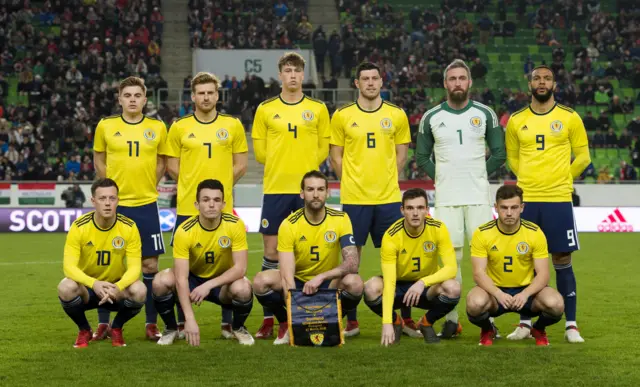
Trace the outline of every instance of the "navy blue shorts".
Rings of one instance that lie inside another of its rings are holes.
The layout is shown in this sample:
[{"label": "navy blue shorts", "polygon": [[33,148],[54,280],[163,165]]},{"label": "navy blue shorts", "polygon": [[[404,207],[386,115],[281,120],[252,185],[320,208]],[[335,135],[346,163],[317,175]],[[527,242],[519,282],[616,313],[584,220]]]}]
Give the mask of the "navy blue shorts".
[{"label": "navy blue shorts", "polygon": [[159,210],[156,202],[145,205],[133,207],[117,206],[117,212],[133,220],[138,228],[140,235],[142,247],[142,258],[158,256],[165,252],[163,237],[160,224],[159,215]]},{"label": "navy blue shorts", "polygon": [[94,309],[99,308],[108,310],[112,312],[116,312],[120,310],[121,307],[123,307],[123,300],[112,304],[108,302],[102,305],[99,305],[100,299],[92,288],[85,286],[89,294],[89,299],[88,303],[84,304],[84,309],[85,311]]},{"label": "navy blue shorts", "polygon": [[356,246],[365,246],[368,236],[370,234],[375,248],[379,248],[384,234],[394,222],[403,217],[400,210],[401,202],[377,205],[362,205],[344,204],[342,210],[348,214],[352,223],[354,233],[354,237]]},{"label": "navy blue shorts", "polygon": [[[397,281],[396,286],[394,302],[393,309],[395,310],[401,308],[404,304],[403,299],[409,288],[416,283],[413,281]],[[426,310],[431,309],[434,305],[427,299],[427,293],[430,287],[425,286],[423,291],[416,306],[418,308]]]},{"label": "navy blue shorts", "polygon": [[[533,312],[532,309],[533,301],[536,295],[528,297],[527,301],[520,311],[516,311],[504,309],[503,306],[498,303],[498,309],[494,312],[490,312],[490,317],[497,317],[503,314],[511,312],[518,313],[523,316],[534,317],[538,316],[541,313],[537,312]],[[527,286],[521,287],[497,287],[503,291],[503,292],[513,296],[523,291]]]},{"label": "navy blue shorts", "polygon": [[176,220],[172,233],[171,241],[170,242],[170,246],[173,246],[173,242],[176,231],[179,226],[185,221],[191,217],[192,216],[178,215],[177,214]]},{"label": "navy blue shorts", "polygon": [[[222,286],[211,289],[209,295],[204,299],[207,301],[220,305],[232,305],[230,304],[223,304],[219,298]],[[209,279],[196,276],[190,272],[188,277],[189,283],[189,288],[191,292],[197,287],[208,281]]]},{"label": "navy blue shorts", "polygon": [[524,210],[521,216],[522,218],[538,225],[545,235],[548,245],[548,249],[550,253],[568,253],[579,250],[578,234],[573,211],[573,206],[571,202],[525,202]]},{"label": "navy blue shorts", "polygon": [[262,206],[261,221],[259,232],[265,235],[277,235],[280,224],[292,213],[304,207],[304,202],[299,194],[264,194]]}]

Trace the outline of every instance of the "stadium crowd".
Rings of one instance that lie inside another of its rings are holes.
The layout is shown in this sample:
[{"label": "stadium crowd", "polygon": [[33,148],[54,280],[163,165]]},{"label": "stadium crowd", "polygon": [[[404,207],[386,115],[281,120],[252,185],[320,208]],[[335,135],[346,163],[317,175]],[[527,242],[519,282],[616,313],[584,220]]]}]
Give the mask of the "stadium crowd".
[{"label": "stadium crowd", "polygon": [[[640,21],[637,15],[638,3],[618,1],[619,14],[614,17],[602,11],[599,1],[575,2],[558,0],[537,5],[536,11],[527,13],[527,1],[499,1],[495,21],[486,12],[486,0],[444,1],[439,8],[414,8],[404,13],[391,5],[369,0],[341,0],[337,2],[342,24],[341,31],[325,31],[322,26],[313,27],[306,14],[306,0],[243,1],[224,0],[218,1],[189,0],[189,23],[192,47],[224,49],[245,48],[290,48],[306,44],[314,49],[321,84],[312,87],[337,89],[339,75],[351,76],[356,63],[365,59],[378,63],[383,70],[383,97],[404,108],[408,115],[414,141],[420,119],[428,108],[441,101],[444,95],[429,91],[441,88],[443,67],[456,57],[469,61],[474,81],[489,77],[496,63],[484,63],[477,47],[493,36],[516,36],[521,28],[536,29],[536,43],[553,46],[552,64],[558,80],[557,101],[570,106],[586,106],[584,121],[594,148],[618,148],[620,152],[631,152],[634,167],[640,167],[640,116],[632,118],[639,97],[621,96],[615,86],[624,81],[637,90],[640,86]],[[94,176],[90,150],[93,129],[100,118],[118,112],[116,82],[129,75],[142,75],[151,94],[168,85],[160,74],[163,21],[159,0],[120,0],[107,2],[58,0],[39,3],[0,1],[0,180],[91,180]],[[221,110],[239,117],[249,132],[254,114],[260,102],[280,92],[276,79],[265,80],[253,75],[241,80],[220,75],[225,90]],[[504,127],[511,113],[526,105],[529,99],[526,91],[507,88],[497,89],[475,86],[470,97],[495,108]],[[186,94],[185,102],[177,107],[149,102],[146,113],[168,123],[194,110]],[[407,179],[422,179],[414,160],[410,158],[405,173]],[[7,99],[11,79],[17,80],[18,100],[10,104]],[[623,131],[611,121],[619,113],[629,117]],[[505,167],[491,178],[513,178]],[[474,24],[463,17],[465,11],[480,15]],[[538,64],[529,57],[523,68],[524,74]],[[515,12],[521,24],[507,19],[507,12]],[[554,31],[566,31],[566,40],[558,38]],[[330,165],[326,163],[322,171],[333,177]],[[326,101],[331,113],[336,107],[331,101]],[[186,89],[191,78],[185,78]]]},{"label": "stadium crowd", "polygon": [[[92,132],[100,118],[117,113],[117,85],[120,79],[130,75],[143,76],[150,93],[166,85],[160,74],[163,21],[159,0],[71,1],[50,0],[34,4],[28,1],[0,1],[0,176],[1,180],[92,180],[94,175],[91,154]],[[18,101],[8,102],[11,79],[17,80]],[[148,114],[159,116],[161,112],[148,105]],[[164,106],[168,117],[171,110]]]}]

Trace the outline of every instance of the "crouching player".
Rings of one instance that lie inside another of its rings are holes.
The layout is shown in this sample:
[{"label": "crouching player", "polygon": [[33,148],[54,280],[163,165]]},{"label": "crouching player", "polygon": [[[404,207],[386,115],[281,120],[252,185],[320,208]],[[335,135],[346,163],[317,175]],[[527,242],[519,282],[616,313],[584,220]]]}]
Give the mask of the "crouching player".
[{"label": "crouching player", "polygon": [[[393,311],[404,305],[428,310],[418,324],[426,343],[438,343],[440,340],[433,328],[433,324],[455,308],[460,299],[460,285],[455,279],[457,271],[457,263],[455,253],[448,230],[443,223],[428,217],[428,198],[424,189],[414,188],[403,193],[401,210],[403,218],[393,223],[383,236],[381,248],[381,259],[382,277],[373,277],[365,283],[365,302],[373,312],[382,317],[382,335],[381,344],[387,346],[399,340],[402,333],[403,320]],[[444,264],[439,269],[438,256]]]},{"label": "crouching player", "polygon": [[92,331],[85,315],[85,311],[101,307],[118,312],[112,324],[111,337],[113,346],[126,346],[122,334],[123,325],[139,313],[145,302],[146,287],[139,279],[141,272],[141,242],[139,232],[135,223],[127,217],[116,213],[118,202],[118,186],[111,178],[99,178],[91,187],[92,196],[91,201],[96,209],[75,220],[68,233],[64,249],[64,272],[66,277],[58,284],[58,295],[64,311],[78,327],[79,331],[74,347],[78,348],[87,347],[92,338]]},{"label": "crouching player", "polygon": [[244,325],[253,305],[253,296],[251,284],[245,276],[247,268],[248,254],[245,225],[238,217],[223,212],[225,204],[224,187],[219,180],[207,179],[198,184],[195,204],[199,214],[184,221],[176,231],[173,244],[174,267],[160,272],[153,281],[153,297],[158,311],[166,326],[162,336],[158,342],[159,345],[171,345],[178,335],[178,327],[174,311],[176,290],[185,318],[184,332],[188,343],[193,346],[198,346],[200,342],[200,334],[191,303],[199,305],[205,300],[232,309],[233,313],[232,333],[239,343],[245,345],[253,345],[255,341]]},{"label": "crouching player", "polygon": [[475,231],[471,243],[471,252],[474,280],[477,285],[467,295],[467,312],[469,321],[481,328],[480,345],[487,346],[492,345],[496,333],[488,317],[496,317],[508,312],[516,312],[529,317],[540,316],[530,332],[536,340],[536,345],[550,345],[544,328],[560,321],[564,310],[563,298],[555,289],[548,287],[549,275],[547,242],[544,234],[538,226],[519,217],[524,209],[522,189],[514,185],[506,185],[499,188],[496,194],[496,209],[498,213],[498,219],[482,225]]},{"label": "crouching player", "polygon": [[[274,345],[289,344],[289,334],[285,298],[287,289],[302,289],[305,294],[310,295],[316,293],[318,289],[341,289],[341,298],[343,315],[357,308],[363,293],[363,281],[357,274],[359,263],[358,253],[354,240],[351,221],[346,213],[325,207],[328,190],[328,182],[326,177],[318,171],[312,171],[305,174],[301,183],[301,196],[304,201],[304,207],[290,215],[280,226],[278,232],[278,253],[280,270],[274,269],[260,272],[254,279],[254,291],[259,302],[273,312],[280,325]],[[344,262],[339,263],[341,254]]]}]

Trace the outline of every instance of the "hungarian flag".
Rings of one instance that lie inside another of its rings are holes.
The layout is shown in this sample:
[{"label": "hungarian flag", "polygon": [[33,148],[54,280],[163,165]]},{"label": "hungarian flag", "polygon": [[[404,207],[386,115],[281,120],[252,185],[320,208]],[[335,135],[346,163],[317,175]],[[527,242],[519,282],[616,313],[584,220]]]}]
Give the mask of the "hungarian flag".
[{"label": "hungarian flag", "polygon": [[0,205],[9,205],[11,201],[10,198],[11,188],[11,184],[9,183],[0,183]]},{"label": "hungarian flag", "polygon": [[53,206],[55,203],[55,183],[22,183],[18,184],[19,194],[19,205],[49,205]]}]

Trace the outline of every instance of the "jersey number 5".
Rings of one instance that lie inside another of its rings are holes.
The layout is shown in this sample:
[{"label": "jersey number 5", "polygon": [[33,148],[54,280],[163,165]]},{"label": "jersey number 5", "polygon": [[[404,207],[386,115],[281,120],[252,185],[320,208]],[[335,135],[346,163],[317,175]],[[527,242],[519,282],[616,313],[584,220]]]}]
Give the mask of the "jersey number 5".
[{"label": "jersey number 5", "polygon": [[318,246],[312,246],[310,248],[310,252],[311,258],[310,260],[314,262],[318,262],[319,261],[319,257]]}]

